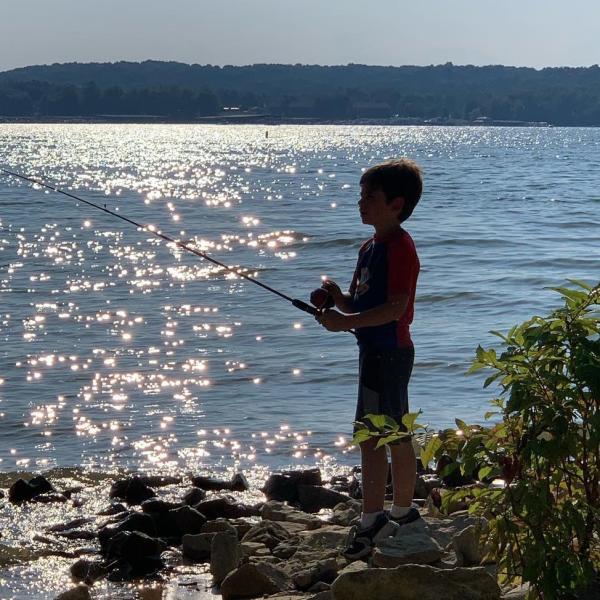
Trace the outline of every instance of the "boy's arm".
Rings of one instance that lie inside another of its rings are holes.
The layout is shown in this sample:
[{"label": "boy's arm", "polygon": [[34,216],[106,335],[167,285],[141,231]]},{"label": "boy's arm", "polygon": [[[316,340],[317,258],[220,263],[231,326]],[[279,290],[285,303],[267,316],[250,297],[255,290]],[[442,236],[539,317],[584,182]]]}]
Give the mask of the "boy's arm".
[{"label": "boy's arm", "polygon": [[315,317],[324,327],[330,331],[342,331],[356,328],[371,327],[386,324],[401,318],[408,306],[409,294],[399,294],[392,297],[383,304],[363,312],[344,315],[334,310],[328,310]]},{"label": "boy's arm", "polygon": [[337,309],[344,313],[353,313],[354,309],[352,300],[354,292],[353,291],[354,281],[351,285],[350,291],[347,293],[343,293],[337,283],[331,280],[325,280],[321,286],[331,295]]}]

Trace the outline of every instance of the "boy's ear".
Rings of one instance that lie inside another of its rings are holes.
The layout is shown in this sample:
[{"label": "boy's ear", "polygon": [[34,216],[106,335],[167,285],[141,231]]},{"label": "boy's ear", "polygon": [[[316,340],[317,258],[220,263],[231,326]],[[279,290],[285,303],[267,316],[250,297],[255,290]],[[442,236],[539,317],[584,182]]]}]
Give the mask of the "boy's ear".
[{"label": "boy's ear", "polygon": [[398,210],[398,212],[402,211],[404,206],[405,200],[406,199],[402,196],[397,196],[397,197],[393,199],[391,203],[394,209]]}]

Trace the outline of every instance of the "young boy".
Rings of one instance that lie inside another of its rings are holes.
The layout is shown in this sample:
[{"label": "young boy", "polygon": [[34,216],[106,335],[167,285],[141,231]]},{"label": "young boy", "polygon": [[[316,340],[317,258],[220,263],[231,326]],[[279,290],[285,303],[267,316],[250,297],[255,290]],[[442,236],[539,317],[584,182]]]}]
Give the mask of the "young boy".
[{"label": "young boy", "polygon": [[[399,423],[408,411],[408,385],[414,361],[414,350],[409,328],[413,318],[416,285],[420,264],[412,238],[401,226],[409,218],[422,195],[421,169],[411,160],[398,158],[369,168],[360,179],[361,193],[358,205],[362,222],[374,227],[374,236],[362,245],[359,252],[357,265],[348,293],[343,293],[335,281],[325,281],[323,285],[332,297],[338,310],[325,310],[315,317],[329,331],[355,330],[359,347],[359,385],[356,421],[362,420],[367,414],[382,414],[392,417]],[[363,503],[360,525],[356,528],[344,553],[348,559],[357,559],[369,554],[377,541],[393,534],[397,527],[421,518],[418,510],[412,503],[416,474],[416,459],[410,437],[390,447],[393,488],[393,504],[390,512],[383,510],[388,472],[387,448],[374,449],[378,440],[373,438],[361,444]]]}]

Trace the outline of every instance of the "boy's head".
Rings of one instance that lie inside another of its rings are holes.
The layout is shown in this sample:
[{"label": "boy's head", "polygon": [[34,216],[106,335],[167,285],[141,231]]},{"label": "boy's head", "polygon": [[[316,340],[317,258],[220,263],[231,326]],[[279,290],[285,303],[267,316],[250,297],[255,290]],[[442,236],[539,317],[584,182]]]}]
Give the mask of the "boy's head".
[{"label": "boy's head", "polygon": [[402,208],[398,214],[398,222],[403,222],[410,217],[421,196],[423,185],[421,168],[413,161],[405,158],[389,160],[374,166],[364,172],[360,180],[360,185],[372,192],[379,190],[383,193],[388,204],[399,198],[403,199]]}]

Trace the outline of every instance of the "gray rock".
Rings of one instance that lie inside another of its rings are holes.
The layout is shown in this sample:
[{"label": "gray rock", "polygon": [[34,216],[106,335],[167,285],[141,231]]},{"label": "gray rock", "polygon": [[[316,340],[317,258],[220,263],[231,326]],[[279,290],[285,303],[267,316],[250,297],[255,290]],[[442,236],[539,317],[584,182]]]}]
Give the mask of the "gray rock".
[{"label": "gray rock", "polygon": [[524,584],[505,592],[502,596],[502,600],[526,600],[529,589],[529,584]]},{"label": "gray rock", "polygon": [[301,511],[296,510],[289,506],[281,502],[273,500],[265,503],[262,507],[260,513],[262,518],[266,520],[291,522],[304,525],[308,529],[317,529],[321,527],[322,521],[316,517]]},{"label": "gray rock", "polygon": [[457,557],[461,557],[465,566],[478,565],[482,563],[487,551],[481,539],[481,526],[477,525],[469,525],[457,534],[453,539],[452,543]]},{"label": "gray rock", "polygon": [[244,557],[257,556],[263,556],[271,554],[268,548],[264,544],[255,542],[242,542],[241,545],[242,552]]},{"label": "gray rock", "polygon": [[213,576],[214,580],[217,584],[221,583],[230,572],[237,568],[242,558],[242,553],[241,546],[236,536],[226,532],[219,532],[214,535],[212,540],[210,552],[210,571]]},{"label": "gray rock", "polygon": [[291,580],[284,571],[274,565],[262,561],[245,563],[227,575],[221,585],[221,592],[223,600],[232,600],[246,598],[254,598],[291,590],[293,586]]},{"label": "gray rock", "polygon": [[298,502],[301,508],[304,512],[313,513],[319,512],[322,508],[333,508],[338,504],[350,500],[349,496],[324,487],[311,485],[298,485]]},{"label": "gray rock", "polygon": [[60,594],[55,600],[91,600],[90,592],[88,587],[84,585],[78,585],[78,586]]},{"label": "gray rock", "polygon": [[229,522],[227,519],[220,518],[206,523],[202,526],[200,533],[208,533],[227,532],[232,534],[237,537],[238,537],[237,529],[231,524]]},{"label": "gray rock", "polygon": [[78,582],[82,581],[88,585],[92,585],[96,581],[106,576],[107,570],[101,561],[85,559],[81,558],[74,563],[70,568],[70,572],[73,579]]},{"label": "gray rock", "polygon": [[295,587],[302,591],[306,591],[318,582],[332,583],[337,575],[338,567],[336,560],[333,557],[324,561],[320,560],[313,561],[303,566],[300,570],[296,570],[292,577]]},{"label": "gray rock", "polygon": [[430,536],[436,540],[440,545],[445,548],[451,543],[455,536],[459,534],[465,527],[476,524],[477,520],[466,512],[462,513],[456,513],[449,517],[445,516],[438,518],[428,516],[424,516],[423,519],[427,526],[427,530]]},{"label": "gray rock", "polygon": [[439,561],[442,555],[442,547],[427,533],[426,526],[421,519],[412,523],[400,527],[396,535],[378,542],[373,555],[373,564],[378,567],[391,568],[406,564],[431,564]]},{"label": "gray rock", "polygon": [[206,492],[198,487],[192,487],[183,497],[182,502],[186,505],[190,506],[194,506],[203,501],[206,497]]},{"label": "gray rock", "polygon": [[351,498],[349,501],[337,504],[333,509],[333,513],[329,523],[342,526],[350,526],[355,521],[359,519],[362,508],[362,506],[360,502]]},{"label": "gray rock", "polygon": [[443,570],[423,565],[403,565],[392,569],[370,569],[342,574],[333,582],[332,589],[335,600],[363,600],[367,599],[388,600],[456,600],[500,600],[500,590],[496,581],[482,568],[462,568]]},{"label": "gray rock", "polygon": [[336,526],[329,526],[313,531],[300,532],[301,543],[298,549],[308,549],[316,551],[321,550],[342,550],[347,539],[349,528]]},{"label": "gray rock", "polygon": [[187,534],[182,537],[182,549],[184,557],[193,561],[204,562],[210,560],[212,540],[216,533],[202,533],[198,534]]},{"label": "gray rock", "polygon": [[271,550],[283,541],[289,539],[290,534],[283,526],[276,522],[268,521],[263,521],[252,527],[243,537],[241,541],[248,542],[258,542],[263,544]]}]

